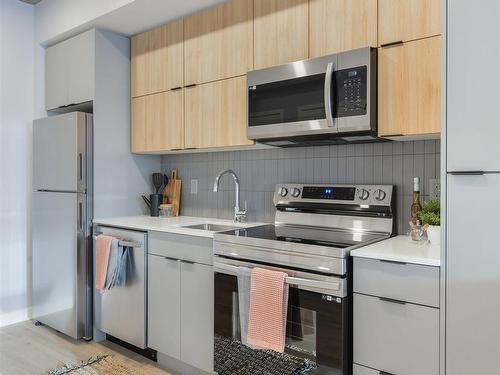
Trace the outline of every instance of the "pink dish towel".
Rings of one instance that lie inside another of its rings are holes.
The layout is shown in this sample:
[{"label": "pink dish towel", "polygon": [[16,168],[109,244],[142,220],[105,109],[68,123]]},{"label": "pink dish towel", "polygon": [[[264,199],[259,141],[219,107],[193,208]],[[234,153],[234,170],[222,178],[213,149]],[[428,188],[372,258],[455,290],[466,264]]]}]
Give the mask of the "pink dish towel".
[{"label": "pink dish towel", "polygon": [[112,241],[115,237],[103,235],[98,235],[96,239],[96,264],[95,283],[95,287],[102,292],[104,291],[106,281],[108,265],[111,245]]},{"label": "pink dish towel", "polygon": [[288,294],[289,288],[285,281],[287,274],[282,272],[275,271],[259,268],[253,268],[251,274],[250,301],[248,324],[247,342],[253,347],[257,349],[271,349],[283,354],[285,343],[287,313],[288,305]]}]

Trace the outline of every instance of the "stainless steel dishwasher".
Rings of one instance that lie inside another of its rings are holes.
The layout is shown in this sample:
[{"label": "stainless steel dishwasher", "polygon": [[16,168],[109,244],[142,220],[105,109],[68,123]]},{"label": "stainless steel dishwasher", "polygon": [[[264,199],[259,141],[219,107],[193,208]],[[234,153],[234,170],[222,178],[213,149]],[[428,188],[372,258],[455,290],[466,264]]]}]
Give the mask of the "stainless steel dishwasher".
[{"label": "stainless steel dishwasher", "polygon": [[[105,333],[142,349],[146,348],[147,342],[147,324],[146,320],[147,314],[147,233],[143,232],[100,226],[94,226],[94,260],[95,258],[95,238],[100,234],[114,236],[130,246],[125,285],[119,286],[101,293],[94,288],[94,314],[95,328]],[[95,260],[93,267],[95,275]]]}]

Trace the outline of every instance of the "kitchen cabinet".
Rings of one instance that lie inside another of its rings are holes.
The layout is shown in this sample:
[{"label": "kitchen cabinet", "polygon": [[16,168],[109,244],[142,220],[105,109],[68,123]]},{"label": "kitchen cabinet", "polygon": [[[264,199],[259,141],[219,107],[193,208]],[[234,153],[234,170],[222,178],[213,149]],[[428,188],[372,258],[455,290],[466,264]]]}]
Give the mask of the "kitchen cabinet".
[{"label": "kitchen cabinet", "polygon": [[93,29],[47,48],[45,52],[45,104],[46,110],[52,110],[69,105],[92,101],[95,95],[95,59],[96,37],[95,30]]},{"label": "kitchen cabinet", "polygon": [[441,69],[440,36],[378,48],[378,132],[380,137],[391,137],[440,134],[440,111],[441,104],[440,93],[441,84],[440,73]]},{"label": "kitchen cabinet", "polygon": [[182,333],[181,342],[181,360],[186,363],[197,368],[204,369],[208,371],[213,369],[213,338],[214,340],[213,317],[214,312],[213,305],[214,292],[213,289],[214,283],[212,266],[190,262],[182,262],[181,267],[180,303],[181,309],[180,329]]},{"label": "kitchen cabinet", "polygon": [[253,0],[233,0],[194,14],[184,19],[184,28],[185,86],[197,84],[243,75],[248,71],[253,69]]},{"label": "kitchen cabinet", "polygon": [[309,54],[311,58],[353,49],[370,46],[377,46],[377,0],[311,0],[309,3]]},{"label": "kitchen cabinet", "polygon": [[131,146],[132,152],[157,152],[184,148],[184,89],[178,89],[135,98],[132,98],[131,113]]},{"label": "kitchen cabinet", "polygon": [[370,259],[354,255],[353,266],[353,347],[354,374],[365,375],[379,373],[417,375],[439,375],[439,339],[440,327],[439,276],[440,272],[439,267],[388,260]]},{"label": "kitchen cabinet", "polygon": [[178,87],[182,87],[184,83],[183,76],[184,63],[183,46],[183,20],[181,19],[132,37],[131,42],[131,93],[132,97],[151,94],[169,90]]},{"label": "kitchen cabinet", "polygon": [[148,347],[156,350],[175,358],[180,358],[180,353],[181,331],[179,323],[181,318],[180,299],[180,285],[181,263],[176,260],[150,254],[148,257],[148,291]]},{"label": "kitchen cabinet", "polygon": [[402,41],[409,41],[438,35],[441,33],[440,28],[441,15],[440,12],[441,2],[434,0],[378,0],[378,40],[380,45]]},{"label": "kitchen cabinet", "polygon": [[186,89],[185,98],[185,148],[205,148],[244,145],[254,144],[246,136],[247,113],[246,76],[233,78],[195,86]]},{"label": "kitchen cabinet", "polygon": [[308,58],[308,0],[254,0],[254,68],[259,69],[266,68],[271,66],[283,64]]},{"label": "kitchen cabinet", "polygon": [[[189,365],[208,372],[213,372],[213,323],[213,300],[214,292],[213,269],[211,263],[212,247],[212,239],[184,235],[150,232],[148,245],[149,259],[149,286],[148,297],[149,303],[148,316],[149,320],[148,331],[148,343],[151,348]],[[207,260],[210,264],[203,264],[190,260],[198,257],[202,261]]]}]

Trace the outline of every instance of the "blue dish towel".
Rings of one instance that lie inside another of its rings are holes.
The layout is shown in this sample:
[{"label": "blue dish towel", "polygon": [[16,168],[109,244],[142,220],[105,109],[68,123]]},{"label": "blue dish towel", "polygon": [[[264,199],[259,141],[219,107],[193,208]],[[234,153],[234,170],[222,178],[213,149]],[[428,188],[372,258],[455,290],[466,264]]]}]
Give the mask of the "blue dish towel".
[{"label": "blue dish towel", "polygon": [[124,285],[126,282],[127,264],[129,248],[125,247],[119,246],[119,241],[116,239],[112,241],[110,251],[107,274],[105,289],[110,290],[117,286]]}]

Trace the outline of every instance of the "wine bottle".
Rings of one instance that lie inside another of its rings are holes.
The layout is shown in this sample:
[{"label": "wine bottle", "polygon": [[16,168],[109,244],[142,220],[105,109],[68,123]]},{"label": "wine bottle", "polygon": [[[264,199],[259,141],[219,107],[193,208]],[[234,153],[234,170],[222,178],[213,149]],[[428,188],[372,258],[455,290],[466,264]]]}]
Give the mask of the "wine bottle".
[{"label": "wine bottle", "polygon": [[420,224],[420,221],[418,217],[418,213],[422,210],[422,206],[420,200],[420,178],[415,176],[414,181],[413,198],[413,202],[411,206],[410,219],[413,224],[416,225]]}]

